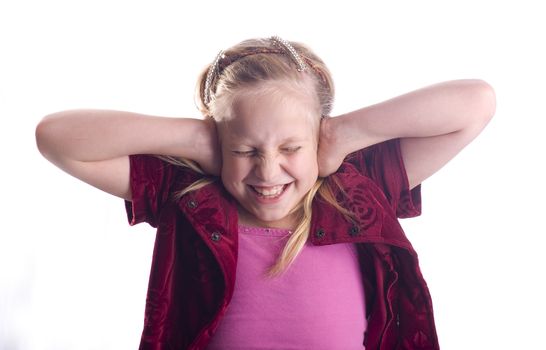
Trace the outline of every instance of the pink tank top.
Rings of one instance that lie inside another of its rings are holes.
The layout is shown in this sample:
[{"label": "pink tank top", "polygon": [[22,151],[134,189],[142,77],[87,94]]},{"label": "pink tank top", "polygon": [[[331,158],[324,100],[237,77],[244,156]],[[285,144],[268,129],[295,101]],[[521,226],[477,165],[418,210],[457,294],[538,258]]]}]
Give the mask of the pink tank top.
[{"label": "pink tank top", "polygon": [[226,313],[207,348],[208,350],[249,349],[321,349],[336,350],[364,349],[363,342],[366,326],[364,293],[355,245],[349,243],[323,246],[317,246],[307,243],[302,251],[288,270],[279,277],[269,278],[265,276],[265,272],[276,260],[279,252],[283,247],[290,234],[289,230],[243,227],[239,227],[239,251],[234,294]]}]

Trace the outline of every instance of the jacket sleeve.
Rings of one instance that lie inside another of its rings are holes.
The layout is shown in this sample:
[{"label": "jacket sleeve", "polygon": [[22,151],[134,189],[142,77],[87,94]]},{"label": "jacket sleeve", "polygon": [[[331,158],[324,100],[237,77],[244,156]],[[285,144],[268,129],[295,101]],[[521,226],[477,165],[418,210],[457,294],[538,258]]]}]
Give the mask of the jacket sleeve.
[{"label": "jacket sleeve", "polygon": [[383,192],[396,214],[400,218],[407,218],[421,215],[421,184],[410,190],[407,175],[401,154],[400,143],[400,139],[393,139],[380,143],[376,144],[348,155],[346,160],[354,165],[362,175],[366,176],[376,183]]},{"label": "jacket sleeve", "polygon": [[175,166],[151,155],[130,155],[130,186],[132,194],[132,201],[124,201],[130,226],[143,222],[147,222],[153,227],[157,227],[159,217],[161,209],[170,198],[173,181],[175,174]]}]

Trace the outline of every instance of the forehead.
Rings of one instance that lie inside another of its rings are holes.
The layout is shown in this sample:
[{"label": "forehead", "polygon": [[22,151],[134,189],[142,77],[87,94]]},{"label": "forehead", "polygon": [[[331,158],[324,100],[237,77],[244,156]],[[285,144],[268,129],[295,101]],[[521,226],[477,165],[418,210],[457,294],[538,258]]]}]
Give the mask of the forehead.
[{"label": "forehead", "polygon": [[285,82],[274,82],[251,89],[239,91],[232,101],[229,117],[222,120],[219,124],[219,133],[222,138],[231,137],[268,140],[290,138],[316,138],[320,121],[320,110],[318,100],[307,83],[296,84]]},{"label": "forehead", "polygon": [[316,138],[320,117],[316,103],[306,94],[293,91],[272,90],[268,92],[243,94],[233,102],[231,118],[224,120],[219,130],[221,137],[255,141],[272,142],[301,139],[310,140]]}]

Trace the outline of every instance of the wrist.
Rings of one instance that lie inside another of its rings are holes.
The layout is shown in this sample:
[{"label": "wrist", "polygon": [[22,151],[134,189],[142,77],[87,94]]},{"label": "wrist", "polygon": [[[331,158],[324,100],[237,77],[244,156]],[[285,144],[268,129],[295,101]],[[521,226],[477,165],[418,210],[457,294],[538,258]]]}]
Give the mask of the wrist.
[{"label": "wrist", "polygon": [[[355,144],[355,140],[357,136],[353,126],[350,125],[349,115],[346,114],[326,119],[324,124],[324,128],[321,132],[321,137],[324,137],[328,144],[335,149],[336,157],[339,158],[343,158],[358,149]],[[358,139],[362,140],[362,135],[358,135]]]},{"label": "wrist", "polygon": [[215,122],[210,118],[208,118],[200,121],[200,127],[199,131],[196,135],[197,140],[195,143],[194,153],[195,155],[194,159],[203,169],[206,172],[213,175],[219,175],[221,168],[221,154]]},{"label": "wrist", "polygon": [[[375,129],[373,123],[376,116],[373,107],[367,107],[344,114],[336,118],[335,132],[340,143],[340,147],[346,152],[346,155],[365,148],[388,139],[385,134],[381,134]],[[383,117],[383,123],[388,127],[388,121]]]}]

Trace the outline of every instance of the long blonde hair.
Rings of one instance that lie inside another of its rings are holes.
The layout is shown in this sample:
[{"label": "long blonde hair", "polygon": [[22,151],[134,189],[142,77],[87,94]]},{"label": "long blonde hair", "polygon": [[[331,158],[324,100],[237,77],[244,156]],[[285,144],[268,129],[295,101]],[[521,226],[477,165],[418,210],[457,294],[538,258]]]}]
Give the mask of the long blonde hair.
[{"label": "long blonde hair", "polygon": [[[305,45],[295,42],[289,42],[309,67],[304,76],[297,68],[297,63],[283,48],[279,48],[270,38],[246,40],[224,51],[222,57],[204,68],[197,81],[195,98],[197,107],[206,118],[213,118],[217,123],[231,116],[231,108],[235,99],[243,92],[259,89],[269,82],[287,82],[309,91],[317,103],[320,114],[317,118],[328,117],[331,111],[334,98],[334,87],[330,72],[322,60]],[[311,223],[313,200],[317,194],[338,210],[349,220],[354,220],[354,215],[337,203],[329,181],[323,178],[319,178],[297,206],[289,214],[298,213],[299,223],[285,245],[276,262],[267,273],[271,276],[279,275],[287,269],[301,251],[308,239]],[[216,180],[209,176],[196,182],[177,194],[177,199],[191,191],[196,190]],[[196,162],[170,157],[161,157],[169,162],[190,168],[205,175]]]}]

